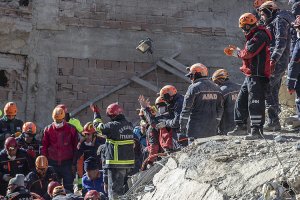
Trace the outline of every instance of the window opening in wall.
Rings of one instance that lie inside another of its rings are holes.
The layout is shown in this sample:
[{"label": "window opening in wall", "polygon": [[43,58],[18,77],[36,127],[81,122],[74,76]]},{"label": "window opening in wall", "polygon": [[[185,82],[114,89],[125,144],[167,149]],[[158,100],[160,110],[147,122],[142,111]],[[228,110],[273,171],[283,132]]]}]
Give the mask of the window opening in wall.
[{"label": "window opening in wall", "polygon": [[19,6],[26,6],[26,8],[29,4],[29,0],[19,0]]},{"label": "window opening in wall", "polygon": [[3,87],[7,87],[8,85],[8,79],[5,74],[5,70],[0,70],[0,86]]}]

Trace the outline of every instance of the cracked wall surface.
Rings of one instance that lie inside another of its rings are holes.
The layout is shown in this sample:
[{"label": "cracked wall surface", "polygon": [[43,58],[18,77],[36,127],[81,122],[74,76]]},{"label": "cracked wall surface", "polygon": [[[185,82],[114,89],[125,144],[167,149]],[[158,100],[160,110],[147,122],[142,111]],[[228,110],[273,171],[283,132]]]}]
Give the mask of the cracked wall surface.
[{"label": "cracked wall surface", "polygon": [[[22,91],[15,89],[15,96],[20,109],[20,117],[25,121],[31,120],[37,122],[39,129],[51,122],[51,113],[56,103],[66,103],[70,112],[90,99],[102,94],[136,74],[144,71],[160,58],[168,57],[176,52],[182,53],[175,59],[187,66],[197,62],[201,62],[211,68],[224,67],[230,71],[232,79],[240,81],[244,78],[239,71],[240,61],[226,57],[223,52],[223,48],[229,44],[242,45],[244,38],[237,25],[239,16],[244,12],[252,11],[251,1],[231,0],[226,2],[215,0],[183,0],[179,1],[141,0],[37,0],[29,1],[29,6],[20,6],[16,0],[10,2],[0,1],[0,62],[1,55],[10,57],[12,65],[16,61],[18,56],[25,60],[22,69],[13,70],[7,74],[14,77],[22,84]],[[111,102],[119,101],[125,108],[126,114],[132,122],[136,120],[137,98],[140,93],[144,94],[154,100],[155,92],[135,83],[134,82],[96,103],[103,109]],[[189,84],[166,71],[159,68],[145,76],[144,79],[160,87],[164,85],[173,83],[178,87],[180,92],[184,93]],[[140,40],[149,37],[154,41],[153,56],[141,54],[134,49]],[[88,109],[84,109],[76,116],[84,123],[91,119],[92,115]],[[15,100],[13,95],[5,95],[5,91],[14,89],[4,87],[0,88],[2,105],[8,100]],[[0,64],[0,70],[5,68]]]}]

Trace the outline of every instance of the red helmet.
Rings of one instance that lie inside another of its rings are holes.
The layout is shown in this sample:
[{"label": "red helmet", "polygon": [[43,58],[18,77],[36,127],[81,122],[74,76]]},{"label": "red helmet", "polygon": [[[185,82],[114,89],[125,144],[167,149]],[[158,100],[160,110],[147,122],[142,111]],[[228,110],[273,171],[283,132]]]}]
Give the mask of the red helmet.
[{"label": "red helmet", "polygon": [[17,148],[18,144],[17,146],[17,142],[16,139],[12,137],[8,137],[5,141],[5,145],[4,145],[6,150],[9,150],[10,148],[15,149],[13,148]]},{"label": "red helmet", "polygon": [[87,192],[84,198],[84,200],[93,199],[93,200],[96,199],[100,199],[101,198],[99,192],[98,192],[95,190],[91,190]]},{"label": "red helmet", "polygon": [[60,104],[55,107],[56,108],[62,108],[63,109],[65,113],[69,113],[68,112],[67,108],[65,104]]},{"label": "red helmet", "polygon": [[53,191],[55,187],[62,185],[61,184],[55,181],[51,181],[48,185],[47,191],[48,195],[52,196]]},{"label": "red helmet", "polygon": [[123,109],[117,104],[119,103],[114,103],[112,104],[111,104],[107,107],[106,112],[107,116],[111,117],[112,118],[113,118],[121,114],[123,114]]}]

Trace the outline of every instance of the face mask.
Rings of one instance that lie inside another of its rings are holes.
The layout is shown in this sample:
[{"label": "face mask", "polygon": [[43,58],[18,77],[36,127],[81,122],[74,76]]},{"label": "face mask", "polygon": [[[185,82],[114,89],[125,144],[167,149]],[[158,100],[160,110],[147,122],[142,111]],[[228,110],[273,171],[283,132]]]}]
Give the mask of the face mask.
[{"label": "face mask", "polygon": [[60,128],[63,127],[64,123],[62,122],[59,123],[55,122],[54,121],[54,125],[56,128]]},{"label": "face mask", "polygon": [[92,142],[85,142],[85,145],[90,146],[92,146]]},{"label": "face mask", "polygon": [[160,114],[164,114],[166,111],[166,107],[159,107],[158,110],[159,115]]},{"label": "face mask", "polygon": [[300,32],[297,32],[297,38],[300,38]]},{"label": "face mask", "polygon": [[12,158],[9,154],[8,157],[10,160],[15,160],[16,158],[16,156],[12,156]]}]

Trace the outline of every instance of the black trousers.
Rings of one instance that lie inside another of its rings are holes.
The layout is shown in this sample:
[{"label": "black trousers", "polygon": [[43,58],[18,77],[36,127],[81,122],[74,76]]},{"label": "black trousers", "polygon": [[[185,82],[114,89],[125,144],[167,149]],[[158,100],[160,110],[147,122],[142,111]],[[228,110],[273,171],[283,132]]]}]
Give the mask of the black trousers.
[{"label": "black trousers", "polygon": [[114,200],[119,198],[120,196],[124,195],[125,191],[125,187],[127,179],[127,177],[131,169],[127,168],[109,168],[108,171],[108,195],[110,200]]},{"label": "black trousers", "polygon": [[254,77],[246,77],[239,93],[238,98],[235,104],[234,117],[235,121],[237,125],[247,124],[247,120],[250,115],[251,128],[255,127],[262,128],[265,122],[265,99],[266,89],[268,82],[268,78],[263,77],[252,76]]}]

